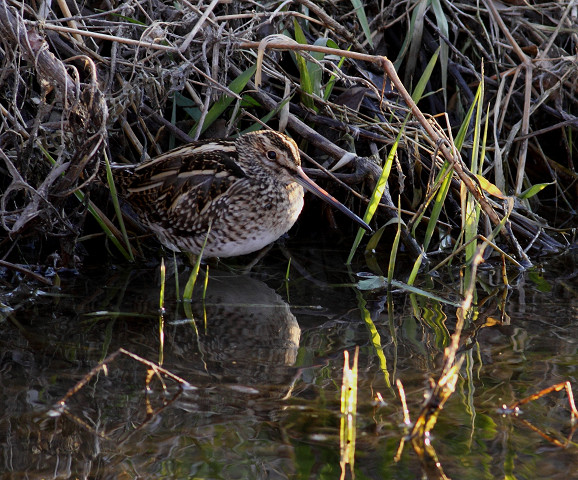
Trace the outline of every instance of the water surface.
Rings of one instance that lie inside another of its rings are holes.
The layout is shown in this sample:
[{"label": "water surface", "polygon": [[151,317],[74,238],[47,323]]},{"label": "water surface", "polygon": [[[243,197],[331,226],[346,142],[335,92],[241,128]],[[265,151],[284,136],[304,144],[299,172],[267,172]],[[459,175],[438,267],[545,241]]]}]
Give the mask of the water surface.
[{"label": "water surface", "polygon": [[[346,252],[300,248],[293,256],[287,279],[287,259],[276,247],[247,275],[232,272],[225,266],[210,266],[206,294],[200,276],[192,304],[177,300],[173,259],[168,257],[164,311],[159,309],[160,265],[85,267],[75,274],[60,274],[60,288],[47,288],[18,279],[4,271],[0,328],[0,470],[5,478],[182,478],[231,479],[340,478],[340,401],[344,355],[360,347],[354,471],[356,478],[421,479],[425,468],[409,443],[395,462],[400,441],[407,432],[395,380],[402,380],[412,420],[417,417],[430,378],[439,378],[443,352],[455,324],[455,307],[394,289],[389,304],[385,290],[361,291],[351,286],[362,267],[345,268]],[[567,254],[537,270],[512,276],[509,289],[501,288],[499,269],[486,265],[480,273],[477,318],[464,332],[465,358],[455,392],[440,415],[430,440],[444,472],[450,478],[491,479],[578,478],[578,451],[574,443],[563,449],[553,442],[575,441],[566,393],[556,392],[525,405],[519,416],[503,415],[500,408],[567,379],[578,393],[577,255]],[[459,286],[448,279],[421,277],[418,286],[449,299],[459,299]],[[166,369],[172,376],[123,354],[117,355],[102,369],[90,371],[121,348]],[[180,263],[178,280],[181,291],[190,274],[190,268]],[[431,479],[440,471],[426,470]]]}]

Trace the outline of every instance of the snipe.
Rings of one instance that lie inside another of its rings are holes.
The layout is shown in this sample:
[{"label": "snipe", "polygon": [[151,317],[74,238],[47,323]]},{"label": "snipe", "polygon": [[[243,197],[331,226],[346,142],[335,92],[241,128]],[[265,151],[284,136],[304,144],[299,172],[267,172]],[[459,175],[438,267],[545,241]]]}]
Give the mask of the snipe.
[{"label": "snipe", "polygon": [[203,257],[231,257],[255,252],[276,240],[293,226],[303,207],[304,188],[313,193],[344,213],[364,228],[370,230],[365,222],[313,182],[302,170],[298,147],[293,140],[281,133],[263,130],[242,135],[233,140],[215,140],[190,143],[130,169],[116,170],[115,177],[121,191],[141,220],[158,238],[163,245],[172,250],[199,254],[209,231]]}]

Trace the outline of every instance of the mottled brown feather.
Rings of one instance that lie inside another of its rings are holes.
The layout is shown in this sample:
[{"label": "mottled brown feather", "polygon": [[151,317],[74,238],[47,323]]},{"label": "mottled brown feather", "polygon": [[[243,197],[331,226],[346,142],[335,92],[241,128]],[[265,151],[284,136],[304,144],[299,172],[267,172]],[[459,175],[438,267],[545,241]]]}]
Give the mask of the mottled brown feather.
[{"label": "mottled brown feather", "polygon": [[[153,160],[140,165],[134,171],[131,182],[124,185],[128,200],[139,214],[144,214],[148,222],[157,224],[162,227],[176,229],[175,234],[181,235],[193,233],[198,230],[207,231],[210,218],[198,218],[199,213],[215,202],[239,180],[246,178],[246,175],[236,162],[238,157],[233,141],[220,141],[212,151],[204,150],[208,142],[198,142],[179,148]],[[175,205],[181,205],[175,209]],[[191,229],[194,223],[195,229]]]},{"label": "mottled brown feather", "polygon": [[170,249],[199,253],[206,238],[206,246],[203,254],[208,257],[241,255],[256,251],[274,241],[290,229],[295,222],[303,206],[303,186],[363,224],[361,220],[314,184],[302,171],[298,147],[289,137],[275,131],[260,131],[242,135],[233,140],[216,140],[191,143],[132,168],[115,171],[115,177],[121,194],[131,205],[143,224],[156,234],[160,241]]}]

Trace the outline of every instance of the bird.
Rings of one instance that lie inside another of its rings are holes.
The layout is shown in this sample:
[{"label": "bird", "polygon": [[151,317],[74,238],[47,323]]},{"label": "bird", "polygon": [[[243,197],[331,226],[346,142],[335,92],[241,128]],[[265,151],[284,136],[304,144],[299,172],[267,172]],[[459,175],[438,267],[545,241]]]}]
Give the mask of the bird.
[{"label": "bird", "polygon": [[272,130],[261,130],[242,134],[232,139],[215,139],[192,142],[134,166],[113,169],[113,177],[122,198],[126,200],[144,227],[151,231],[165,247],[172,251],[190,253],[204,258],[241,256],[258,251],[277,240],[294,225],[304,205],[304,188],[342,212],[366,230],[372,230],[363,220],[311,180],[302,169],[299,149],[294,140],[282,133]]}]

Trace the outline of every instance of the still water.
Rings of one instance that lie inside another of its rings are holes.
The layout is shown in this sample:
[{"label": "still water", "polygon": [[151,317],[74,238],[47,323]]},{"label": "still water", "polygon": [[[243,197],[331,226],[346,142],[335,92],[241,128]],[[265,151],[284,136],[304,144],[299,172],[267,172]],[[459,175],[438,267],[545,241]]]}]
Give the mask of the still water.
[{"label": "still water", "polygon": [[[442,469],[426,469],[409,442],[398,452],[401,439],[407,434],[396,379],[402,382],[411,419],[416,419],[431,378],[438,379],[444,350],[455,325],[455,306],[394,288],[389,303],[385,289],[362,291],[355,287],[358,269],[343,266],[347,252],[301,248],[291,254],[291,265],[277,246],[247,274],[240,273],[240,266],[210,265],[207,286],[201,272],[190,303],[177,298],[176,285],[182,291],[192,269],[167,258],[164,309],[160,309],[161,267],[157,262],[146,266],[86,266],[74,274],[60,273],[60,288],[50,288],[18,279],[12,272],[4,271],[0,293],[0,478],[189,479],[323,479],[350,478],[365,479],[443,478],[440,470],[453,479],[578,479],[578,450],[566,391],[555,392],[524,405],[519,416],[505,415],[500,408],[567,379],[578,394],[578,255],[567,253],[524,275],[511,271],[509,288],[502,287],[499,267],[485,266],[480,271],[476,316],[465,330],[462,348],[465,358],[454,393],[441,412],[430,439]],[[359,346],[354,466],[345,465],[340,454],[340,400],[345,350],[352,357]],[[450,272],[446,278],[419,277],[417,286],[451,301],[459,301],[459,272]]]}]

